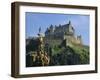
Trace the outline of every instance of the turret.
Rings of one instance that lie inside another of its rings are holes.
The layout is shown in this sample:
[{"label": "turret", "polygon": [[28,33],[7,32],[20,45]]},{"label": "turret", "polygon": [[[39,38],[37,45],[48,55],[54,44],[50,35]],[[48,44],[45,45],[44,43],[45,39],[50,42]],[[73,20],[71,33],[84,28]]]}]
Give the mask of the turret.
[{"label": "turret", "polygon": [[81,43],[82,45],[82,38],[80,34],[78,37],[77,35],[77,39],[80,45]]},{"label": "turret", "polygon": [[50,32],[48,28],[47,28],[45,32],[45,36],[48,36],[49,32]]},{"label": "turret", "polygon": [[74,36],[75,32],[75,30],[72,25],[70,20],[67,26],[67,32],[65,32],[69,35]]},{"label": "turret", "polygon": [[51,33],[54,32],[54,28],[52,24],[50,25],[50,29],[49,27]]}]

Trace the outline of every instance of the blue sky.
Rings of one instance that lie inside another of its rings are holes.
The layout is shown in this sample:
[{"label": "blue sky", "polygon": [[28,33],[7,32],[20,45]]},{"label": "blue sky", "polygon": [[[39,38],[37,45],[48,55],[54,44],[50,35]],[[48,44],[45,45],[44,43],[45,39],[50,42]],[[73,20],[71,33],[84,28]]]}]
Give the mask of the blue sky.
[{"label": "blue sky", "polygon": [[89,45],[89,25],[90,27],[89,23],[90,19],[89,15],[85,15],[73,14],[58,14],[44,13],[38,13],[26,12],[25,16],[26,26],[26,38],[30,37],[37,36],[37,35],[39,31],[40,26],[41,28],[41,32],[44,33],[47,27],[49,27],[52,23],[52,25],[67,24],[69,21],[70,20],[72,24],[72,25],[75,29],[76,33],[76,35],[82,35],[83,43],[87,45]]}]

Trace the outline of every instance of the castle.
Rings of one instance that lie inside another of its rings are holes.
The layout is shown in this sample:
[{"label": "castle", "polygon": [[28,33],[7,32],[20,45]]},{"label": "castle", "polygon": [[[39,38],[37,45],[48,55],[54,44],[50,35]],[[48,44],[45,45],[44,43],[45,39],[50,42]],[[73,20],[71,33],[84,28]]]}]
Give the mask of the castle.
[{"label": "castle", "polygon": [[51,25],[50,27],[46,29],[45,34],[45,43],[50,45],[53,46],[54,44],[58,45],[62,43],[63,40],[67,41],[66,42],[65,46],[66,45],[67,46],[71,46],[73,44],[77,44],[82,45],[82,39],[81,35],[77,36],[75,34],[75,30],[71,23],[71,22],[70,20],[68,24],[67,24],[56,26]]}]

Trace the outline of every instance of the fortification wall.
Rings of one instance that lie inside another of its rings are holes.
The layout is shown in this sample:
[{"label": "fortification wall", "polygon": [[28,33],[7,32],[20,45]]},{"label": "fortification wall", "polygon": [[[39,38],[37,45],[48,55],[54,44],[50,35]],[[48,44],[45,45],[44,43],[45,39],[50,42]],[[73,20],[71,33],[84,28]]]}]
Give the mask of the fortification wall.
[{"label": "fortification wall", "polygon": [[45,39],[45,44],[49,44],[50,46],[59,45],[61,44],[63,40],[59,39]]}]

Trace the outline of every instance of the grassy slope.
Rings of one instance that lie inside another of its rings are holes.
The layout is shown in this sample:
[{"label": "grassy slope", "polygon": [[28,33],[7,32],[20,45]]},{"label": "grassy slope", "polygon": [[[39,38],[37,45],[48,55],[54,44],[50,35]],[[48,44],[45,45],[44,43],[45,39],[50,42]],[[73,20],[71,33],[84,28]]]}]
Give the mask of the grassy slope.
[{"label": "grassy slope", "polygon": [[56,47],[53,48],[53,59],[52,57],[53,60],[51,61],[55,62],[52,64],[56,64],[60,65],[58,64],[63,65],[68,65],[81,64],[88,64],[89,62],[89,47],[88,46],[76,45],[75,44],[72,46],[64,47],[60,48],[56,46]]}]

